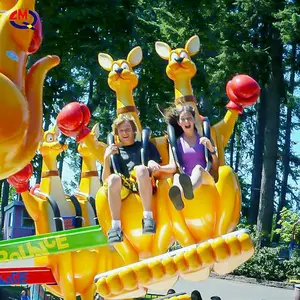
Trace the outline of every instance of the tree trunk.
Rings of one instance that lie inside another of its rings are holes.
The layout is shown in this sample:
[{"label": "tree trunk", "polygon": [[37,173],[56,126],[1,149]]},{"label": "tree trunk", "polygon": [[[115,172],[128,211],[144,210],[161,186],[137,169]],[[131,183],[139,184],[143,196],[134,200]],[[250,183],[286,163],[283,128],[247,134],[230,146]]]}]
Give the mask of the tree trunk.
[{"label": "tree trunk", "polygon": [[[93,102],[94,86],[94,78],[92,74],[89,80],[89,88],[88,97],[88,101],[87,105],[91,113],[92,114],[96,108],[97,108],[98,104],[96,104]],[[92,71],[90,72],[92,73]]]},{"label": "tree trunk", "polygon": [[263,160],[263,165],[259,208],[257,224],[258,243],[258,247],[269,244],[272,227],[272,223],[274,207],[274,193],[276,174],[276,169],[277,151],[278,147],[277,143],[279,131],[279,123],[280,101],[282,93],[284,89],[284,82],[282,66],[282,62],[283,46],[279,36],[279,32],[273,28],[273,33],[271,41],[271,75],[270,82],[266,91],[266,124],[264,137],[265,139],[265,148]]},{"label": "tree trunk", "polygon": [[255,134],[255,141],[253,162],[253,166],[251,186],[250,208],[249,215],[249,223],[254,226],[257,222],[257,219],[259,207],[260,193],[261,184],[262,168],[263,159],[264,139],[265,122],[266,110],[266,103],[265,96],[266,92],[264,88],[261,90],[260,103],[258,104],[257,117],[256,127]]},{"label": "tree trunk", "polygon": [[59,174],[60,178],[62,178],[63,166],[63,165],[65,154],[64,150],[60,155],[60,159],[58,165]]},{"label": "tree trunk", "polygon": [[[63,166],[65,154],[65,151],[64,151],[60,154],[58,164],[59,175],[61,179],[62,178]],[[60,143],[63,144],[66,142],[66,138],[65,136],[61,136],[61,138]]]},{"label": "tree trunk", "polygon": [[0,183],[0,198],[2,198],[2,189],[4,181],[5,180],[1,180]]},{"label": "tree trunk", "polygon": [[[288,101],[287,115],[286,117],[285,140],[282,162],[283,164],[283,176],[280,196],[276,216],[276,220],[275,224],[276,228],[280,228],[280,225],[278,223],[280,219],[280,213],[283,208],[286,204],[286,198],[288,182],[288,178],[290,170],[290,153],[291,135],[292,113],[294,106],[292,101]],[[290,79],[289,86],[289,91],[292,96],[294,92],[295,82],[296,56],[296,43],[294,42],[292,46],[291,69]],[[279,242],[280,235],[275,233],[273,240],[275,242]]]},{"label": "tree trunk", "polygon": [[4,225],[4,208],[8,205],[9,195],[9,185],[6,179],[5,181],[4,179],[3,184],[2,198],[1,207],[1,230],[3,229]]}]

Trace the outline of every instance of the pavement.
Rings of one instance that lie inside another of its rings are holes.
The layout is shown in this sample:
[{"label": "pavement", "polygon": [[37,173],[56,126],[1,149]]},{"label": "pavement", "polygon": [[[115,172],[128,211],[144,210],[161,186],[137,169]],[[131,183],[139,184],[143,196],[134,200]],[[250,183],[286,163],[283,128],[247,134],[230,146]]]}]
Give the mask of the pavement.
[{"label": "pavement", "polygon": [[293,290],[289,289],[280,288],[272,287],[267,286],[258,284],[248,283],[231,280],[227,280],[214,278],[209,278],[208,280],[199,282],[184,281],[180,278],[173,288],[177,292],[186,292],[190,294],[194,289],[200,291],[203,300],[210,300],[212,296],[219,296],[223,300],[293,300]]}]

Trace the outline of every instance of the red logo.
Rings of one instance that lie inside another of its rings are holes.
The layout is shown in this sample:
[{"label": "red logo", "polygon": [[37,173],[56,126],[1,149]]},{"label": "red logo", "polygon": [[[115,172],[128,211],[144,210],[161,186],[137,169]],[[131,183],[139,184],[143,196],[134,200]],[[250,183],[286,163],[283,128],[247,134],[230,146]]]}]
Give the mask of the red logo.
[{"label": "red logo", "polygon": [[[19,29],[28,29],[35,30],[34,25],[35,25],[37,21],[37,17],[36,13],[30,10],[27,9],[23,10],[19,9],[17,10],[12,12],[9,18],[11,25]],[[28,18],[29,14],[30,15],[33,17],[33,21],[31,23],[27,22]],[[18,20],[25,20],[20,24],[15,21],[20,21]]]}]

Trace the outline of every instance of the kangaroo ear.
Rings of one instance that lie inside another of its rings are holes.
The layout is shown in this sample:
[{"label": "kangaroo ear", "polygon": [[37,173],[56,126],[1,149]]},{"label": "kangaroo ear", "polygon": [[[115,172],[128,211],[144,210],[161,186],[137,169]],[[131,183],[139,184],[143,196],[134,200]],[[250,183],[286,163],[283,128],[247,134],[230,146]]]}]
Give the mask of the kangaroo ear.
[{"label": "kangaroo ear", "polygon": [[110,71],[111,70],[112,62],[113,64],[113,59],[110,55],[103,53],[99,53],[98,56],[98,61],[101,67],[107,71]]},{"label": "kangaroo ear", "polygon": [[185,46],[185,50],[189,53],[190,56],[192,56],[198,53],[200,49],[200,40],[198,36],[196,35],[192,36],[187,42]]},{"label": "kangaroo ear", "polygon": [[127,61],[130,63],[131,67],[133,67],[139,64],[142,60],[143,56],[141,47],[137,46],[138,47],[133,48],[129,53],[127,57]]},{"label": "kangaroo ear", "polygon": [[159,41],[155,43],[155,49],[157,53],[162,59],[169,60],[169,56],[170,56],[171,49],[169,45],[163,42],[159,42]]},{"label": "kangaroo ear", "polygon": [[56,137],[58,138],[60,133],[60,129],[58,127],[56,123],[53,129],[53,131]]},{"label": "kangaroo ear", "polygon": [[97,123],[93,126],[92,131],[95,135],[95,138],[98,139],[100,134],[99,131],[99,123]]}]

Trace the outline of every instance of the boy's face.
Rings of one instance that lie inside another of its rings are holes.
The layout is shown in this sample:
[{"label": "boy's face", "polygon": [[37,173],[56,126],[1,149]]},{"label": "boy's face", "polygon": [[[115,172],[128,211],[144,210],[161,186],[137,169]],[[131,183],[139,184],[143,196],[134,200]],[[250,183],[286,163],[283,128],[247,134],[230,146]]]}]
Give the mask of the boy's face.
[{"label": "boy's face", "polygon": [[135,135],[130,122],[129,121],[125,121],[118,126],[117,131],[119,139],[122,144],[122,145],[127,146],[134,144],[135,139]]}]

